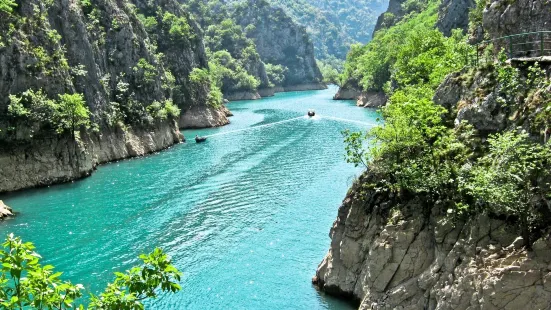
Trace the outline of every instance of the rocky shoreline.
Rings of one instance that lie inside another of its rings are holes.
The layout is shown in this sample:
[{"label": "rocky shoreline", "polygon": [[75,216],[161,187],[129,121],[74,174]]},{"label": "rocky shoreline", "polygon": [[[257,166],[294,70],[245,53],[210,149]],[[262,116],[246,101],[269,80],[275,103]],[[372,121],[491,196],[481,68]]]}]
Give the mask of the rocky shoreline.
[{"label": "rocky shoreline", "polygon": [[345,87],[340,87],[338,91],[335,95],[333,99],[336,100],[355,100],[358,107],[373,108],[378,108],[386,105],[388,98],[384,92],[366,92],[357,90],[353,88]]},{"label": "rocky shoreline", "polygon": [[481,215],[466,221],[452,221],[440,205],[428,206],[415,198],[402,201],[383,192],[361,188],[373,176],[367,173],[356,182],[339,209],[338,216],[330,232],[331,240],[330,250],[319,266],[313,281],[319,288],[327,293],[355,301],[360,310],[375,309],[514,309],[547,309],[551,298],[551,274],[549,268],[551,261],[551,243],[548,235],[535,242],[531,251],[526,250],[524,240],[516,232],[515,228],[503,220]]},{"label": "rocky shoreline", "polygon": [[[98,165],[119,160],[142,156],[166,149],[185,140],[179,129],[190,129],[207,128],[223,126],[230,123],[228,118],[233,114],[224,106],[217,108],[198,106],[194,106],[182,112],[178,122],[172,121],[159,121],[152,127],[148,129],[131,128],[124,130],[117,128],[104,128],[98,133],[83,134],[82,141],[75,143],[68,137],[60,137],[54,136],[41,139],[34,139],[28,143],[15,143],[0,147],[0,165],[6,169],[0,169],[0,193],[9,192],[67,182],[90,176]],[[321,84],[304,84],[291,87],[273,87],[269,92],[310,90],[317,89],[324,89],[328,86]]]}]

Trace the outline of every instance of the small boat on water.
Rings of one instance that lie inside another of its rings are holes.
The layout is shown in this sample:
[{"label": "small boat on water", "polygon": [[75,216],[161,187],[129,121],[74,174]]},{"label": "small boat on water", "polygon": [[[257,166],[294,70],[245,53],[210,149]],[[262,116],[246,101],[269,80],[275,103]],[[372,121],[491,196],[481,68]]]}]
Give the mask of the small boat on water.
[{"label": "small boat on water", "polygon": [[313,110],[309,110],[308,113],[309,118],[310,117],[314,117],[315,115],[315,111]]},{"label": "small boat on water", "polygon": [[206,141],[207,139],[207,137],[202,137],[196,136],[195,139],[196,143],[201,143]]}]

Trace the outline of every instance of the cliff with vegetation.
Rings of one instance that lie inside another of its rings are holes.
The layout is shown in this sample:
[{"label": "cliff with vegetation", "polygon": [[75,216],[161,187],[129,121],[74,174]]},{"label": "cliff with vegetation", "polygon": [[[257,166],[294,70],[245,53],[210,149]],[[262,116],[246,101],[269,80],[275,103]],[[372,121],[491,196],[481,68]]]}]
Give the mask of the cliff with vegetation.
[{"label": "cliff with vegetation", "polygon": [[183,140],[178,128],[218,126],[228,122],[220,100],[215,99],[208,78],[199,79],[197,70],[206,70],[207,61],[199,29],[182,8],[172,0],[146,1],[63,0],[47,1],[23,1],[1,0],[0,5],[0,162],[0,192],[66,181],[88,175],[99,163],[150,153],[170,146]]},{"label": "cliff with vegetation", "polygon": [[[386,122],[366,133],[346,133],[346,149],[349,162],[365,166],[367,170],[355,183],[342,204],[330,234],[331,245],[313,280],[318,287],[328,293],[354,301],[364,309],[548,309],[551,298],[550,273],[550,179],[551,150],[549,142],[549,64],[512,62],[494,45],[481,46],[479,51],[487,60],[476,65],[463,56],[474,53],[474,47],[465,44],[467,37],[454,30],[449,38],[437,30],[439,3],[428,1],[426,9],[410,15],[386,30],[381,30],[380,43],[395,32],[402,34],[396,58],[381,62],[376,53],[384,48],[375,41],[363,51],[366,56],[356,64],[358,81],[372,88],[382,84],[389,101],[382,111]],[[551,5],[543,1],[520,2],[482,0],[470,12],[470,39],[482,30],[491,38],[516,32],[534,23],[533,18],[551,11]],[[496,25],[496,16],[514,18],[520,25],[515,29],[506,27],[507,22]]]},{"label": "cliff with vegetation", "polygon": [[183,0],[185,6],[192,12],[204,31],[210,71],[216,84],[221,90],[226,99],[231,100],[257,99],[268,96],[273,96],[275,92],[295,90],[322,89],[326,87],[314,57],[314,49],[306,32],[293,21],[280,9],[273,8],[267,1],[234,1],[206,0]]},{"label": "cliff with vegetation", "polygon": [[[395,62],[400,63],[400,50],[404,48],[399,45],[405,40],[406,36],[402,36],[398,31],[411,31],[415,25],[419,24],[429,31],[435,31],[435,27],[446,37],[453,37],[453,30],[466,32],[468,28],[469,18],[469,10],[475,6],[474,0],[447,0],[437,3],[425,0],[390,0],[387,11],[379,16],[373,35],[375,43],[371,44],[353,46],[347,57],[343,72],[339,78],[341,87],[333,99],[340,100],[356,100],[358,106],[377,108],[386,105],[388,98],[388,87],[397,81],[390,69]],[[423,17],[417,17],[419,12],[423,12]],[[376,57],[382,60],[376,63]]]},{"label": "cliff with vegetation", "polygon": [[325,0],[321,1],[315,0],[269,0],[275,6],[283,8],[287,14],[291,16],[298,24],[304,26],[314,42],[315,53],[316,59],[331,62],[336,59],[344,60],[349,49],[352,44],[365,44],[371,40],[377,17],[386,10],[388,4],[388,0],[364,0],[358,1],[342,0],[338,1],[334,0]]}]

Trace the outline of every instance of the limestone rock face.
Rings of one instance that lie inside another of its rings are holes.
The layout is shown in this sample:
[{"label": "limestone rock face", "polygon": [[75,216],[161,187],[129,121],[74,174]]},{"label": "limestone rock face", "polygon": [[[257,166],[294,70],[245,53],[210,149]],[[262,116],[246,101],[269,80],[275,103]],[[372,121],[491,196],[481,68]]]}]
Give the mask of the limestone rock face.
[{"label": "limestone rock face", "polygon": [[[224,109],[215,112],[207,103],[209,85],[192,85],[188,74],[195,68],[207,68],[207,60],[199,28],[175,0],[166,0],[118,2],[111,0],[92,0],[87,3],[74,0],[56,0],[49,2],[30,0],[19,2],[12,16],[0,11],[0,33],[8,33],[10,26],[15,28],[11,36],[0,36],[0,162],[0,192],[67,181],[88,175],[98,163],[147,154],[180,142],[183,138],[174,119],[157,117],[147,111],[152,104],[171,100],[183,111],[191,111],[198,115],[210,115],[209,121],[199,123],[205,126],[217,126],[228,122]],[[80,132],[76,142],[67,131],[61,135],[48,123],[49,115],[38,121],[15,118],[9,114],[10,95],[19,95],[27,90],[42,91],[50,100],[56,100],[60,94],[79,93],[83,95],[97,131]],[[188,26],[185,33],[176,37],[163,22],[170,22],[172,16]],[[159,19],[156,26],[146,28],[137,13]]]},{"label": "limestone rock face", "polygon": [[551,287],[548,282],[551,278],[551,243],[547,237],[538,240],[530,253],[523,248],[523,241],[507,223],[482,215],[467,222],[452,222],[438,206],[423,206],[414,198],[395,208],[397,201],[380,193],[368,190],[362,194],[359,187],[364,180],[360,179],[343,202],[330,234],[332,240],[330,250],[318,268],[316,275],[320,288],[331,294],[346,296],[357,301],[362,309],[550,309]]},{"label": "limestone rock face", "polygon": [[249,100],[256,100],[261,98],[261,95],[256,91],[239,91],[235,92],[224,94],[224,98],[230,101]]},{"label": "limestone rock face", "polygon": [[444,107],[449,111],[454,111],[457,113],[455,119],[455,124],[459,125],[462,121],[466,121],[483,134],[488,134],[497,132],[506,128],[512,124],[508,117],[507,109],[497,101],[500,94],[500,86],[495,84],[491,77],[481,72],[477,73],[471,82],[462,80],[460,73],[449,74],[436,91],[433,99],[435,103]]},{"label": "limestone rock face", "polygon": [[271,7],[265,0],[247,0],[245,5],[240,5],[233,14],[235,19],[242,27],[246,27],[252,23],[255,27],[247,32],[247,36],[251,38],[255,43],[259,54],[264,63],[279,64],[286,66],[288,70],[285,76],[285,81],[283,87],[295,86],[303,84],[312,85],[317,85],[317,89],[324,89],[325,85],[322,83],[323,77],[315,61],[313,44],[304,28],[300,27],[280,8]]},{"label": "limestone rock face", "polygon": [[483,24],[484,30],[488,33],[491,38],[496,38],[514,34],[544,30],[550,29],[551,25],[551,2],[540,0],[520,0],[514,1],[499,0],[492,1],[488,8],[484,11],[483,18]]},{"label": "limestone rock face", "polygon": [[469,17],[469,10],[475,6],[475,0],[443,0],[439,8],[439,11],[437,25],[438,29],[446,36],[450,36],[453,29],[462,29],[465,33],[468,29]]},{"label": "limestone rock face", "polygon": [[85,142],[76,142],[67,137],[53,137],[30,141],[25,143],[12,143],[0,146],[0,192],[13,191],[32,187],[43,186],[70,181],[90,175],[97,165],[111,161],[144,155],[167,148],[176,143],[180,142],[184,139],[173,120],[172,123],[160,122],[155,126],[147,129],[133,129],[129,130],[115,129],[104,129],[99,133],[84,137]]},{"label": "limestone rock face", "polygon": [[332,99],[337,100],[357,100],[360,95],[361,95],[361,91],[357,90],[353,88],[344,87],[340,87],[337,92]]},{"label": "limestone rock face", "polygon": [[360,95],[357,99],[357,106],[359,106],[367,108],[378,108],[386,105],[388,98],[385,94],[384,92],[364,92],[360,94]]},{"label": "limestone rock face", "polygon": [[402,9],[402,4],[406,2],[406,0],[390,0],[389,5],[387,11],[379,16],[373,32],[373,38],[376,32],[381,29],[390,27],[399,21],[403,17],[406,12]]},{"label": "limestone rock face", "polygon": [[180,121],[182,128],[189,129],[201,128],[210,127],[217,127],[229,124],[228,116],[231,116],[231,112],[227,108],[223,107],[219,109],[211,108],[204,109],[202,108],[191,108],[190,110],[183,112]]}]

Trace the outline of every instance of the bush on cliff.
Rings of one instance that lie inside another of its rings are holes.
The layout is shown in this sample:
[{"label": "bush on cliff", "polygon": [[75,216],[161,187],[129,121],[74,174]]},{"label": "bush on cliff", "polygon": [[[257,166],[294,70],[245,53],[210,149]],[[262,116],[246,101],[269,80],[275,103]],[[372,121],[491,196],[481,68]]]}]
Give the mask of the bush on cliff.
[{"label": "bush on cliff", "polygon": [[[42,266],[40,262],[41,256],[35,252],[35,246],[30,242],[23,242],[20,238],[9,234],[0,251],[1,272],[0,277],[0,308],[5,309],[84,309],[83,305],[76,306],[75,301],[83,295],[84,286],[73,283],[59,279],[63,273],[55,271],[53,266],[49,265]],[[181,274],[171,263],[170,258],[159,248],[148,254],[139,255],[144,264],[140,267],[134,267],[124,273],[116,272],[114,282],[110,283],[104,291],[98,295],[91,295],[89,309],[144,309],[143,300],[157,297],[159,292],[176,292],[180,290],[179,282]]]}]

